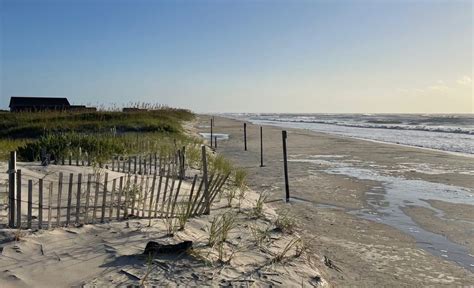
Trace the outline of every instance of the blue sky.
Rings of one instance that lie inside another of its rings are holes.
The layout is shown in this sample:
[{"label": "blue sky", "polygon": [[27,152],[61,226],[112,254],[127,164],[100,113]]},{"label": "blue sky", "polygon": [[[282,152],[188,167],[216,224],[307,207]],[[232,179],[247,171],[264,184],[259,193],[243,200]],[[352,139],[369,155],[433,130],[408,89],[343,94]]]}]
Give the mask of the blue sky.
[{"label": "blue sky", "polygon": [[473,112],[472,77],[473,58],[472,1],[144,1],[80,0],[45,1],[0,0],[1,20],[1,90],[0,107],[6,108],[10,96],[66,96],[75,104],[107,105],[140,102],[159,103],[188,108],[200,112],[381,112],[464,113]]}]

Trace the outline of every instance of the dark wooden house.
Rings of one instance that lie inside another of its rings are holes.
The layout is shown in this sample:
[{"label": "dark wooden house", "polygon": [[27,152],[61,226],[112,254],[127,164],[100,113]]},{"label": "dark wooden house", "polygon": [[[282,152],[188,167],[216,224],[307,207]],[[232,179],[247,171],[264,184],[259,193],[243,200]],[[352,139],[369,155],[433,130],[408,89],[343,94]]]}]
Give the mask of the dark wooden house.
[{"label": "dark wooden house", "polygon": [[33,111],[56,110],[68,110],[71,106],[67,98],[45,97],[18,97],[14,96],[11,97],[9,107],[11,112],[26,111]]}]

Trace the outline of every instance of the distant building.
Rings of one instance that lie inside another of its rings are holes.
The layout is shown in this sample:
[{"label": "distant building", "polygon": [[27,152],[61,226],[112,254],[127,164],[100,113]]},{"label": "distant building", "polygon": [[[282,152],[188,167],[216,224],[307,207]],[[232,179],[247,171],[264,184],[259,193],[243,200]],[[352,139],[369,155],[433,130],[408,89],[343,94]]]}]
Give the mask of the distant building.
[{"label": "distant building", "polygon": [[43,97],[16,97],[11,97],[9,107],[11,112],[26,111],[33,111],[54,110],[66,110],[71,106],[67,98]]},{"label": "distant building", "polygon": [[84,105],[70,105],[70,104],[67,98],[49,97],[23,97],[11,96],[9,107],[11,112],[30,111],[60,110],[87,111],[96,111],[96,107],[87,107]]}]

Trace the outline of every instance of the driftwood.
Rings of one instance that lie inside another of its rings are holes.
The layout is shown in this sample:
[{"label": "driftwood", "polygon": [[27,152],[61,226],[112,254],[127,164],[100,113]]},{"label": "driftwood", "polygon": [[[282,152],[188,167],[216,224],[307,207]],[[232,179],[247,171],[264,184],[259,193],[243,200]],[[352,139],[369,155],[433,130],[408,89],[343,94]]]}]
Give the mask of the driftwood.
[{"label": "driftwood", "polygon": [[190,241],[184,241],[180,243],[174,244],[161,244],[153,241],[149,241],[146,246],[143,254],[148,255],[153,254],[151,255],[164,254],[177,254],[186,252],[188,249],[192,248],[194,242]]}]

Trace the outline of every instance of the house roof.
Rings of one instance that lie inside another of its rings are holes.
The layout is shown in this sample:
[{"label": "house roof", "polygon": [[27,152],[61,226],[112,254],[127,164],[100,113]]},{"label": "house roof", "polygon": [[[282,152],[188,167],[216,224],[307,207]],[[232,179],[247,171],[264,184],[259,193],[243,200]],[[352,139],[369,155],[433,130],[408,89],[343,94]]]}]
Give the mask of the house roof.
[{"label": "house roof", "polygon": [[21,106],[70,106],[69,102],[67,98],[49,97],[24,97],[12,96],[10,100],[9,108],[13,107],[12,106],[16,107]]}]

